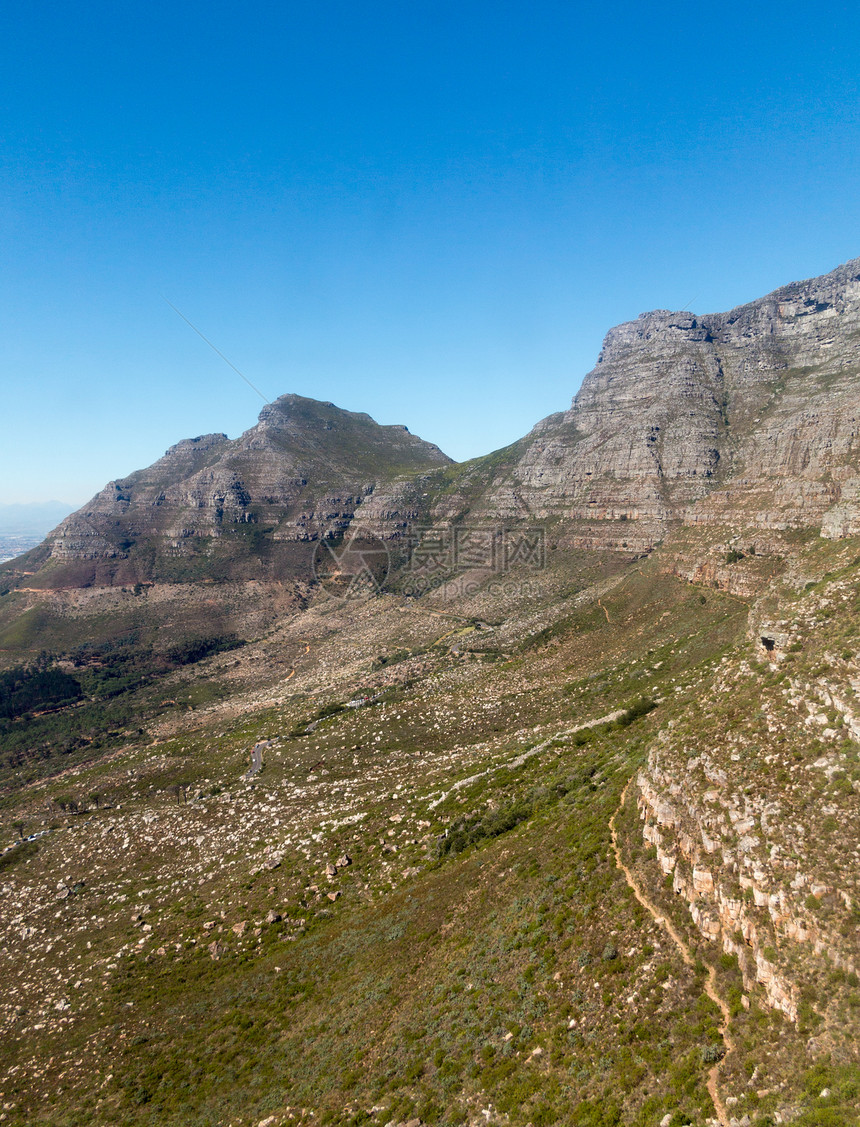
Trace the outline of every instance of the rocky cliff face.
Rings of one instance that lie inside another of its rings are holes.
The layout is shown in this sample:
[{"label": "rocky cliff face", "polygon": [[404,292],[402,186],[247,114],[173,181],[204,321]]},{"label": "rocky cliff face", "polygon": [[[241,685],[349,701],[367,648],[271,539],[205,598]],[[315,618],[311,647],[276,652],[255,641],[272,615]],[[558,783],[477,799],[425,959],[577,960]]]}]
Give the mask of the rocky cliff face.
[{"label": "rocky cliff face", "polygon": [[377,490],[390,495],[391,485],[450,462],[440,450],[398,426],[380,426],[367,415],[343,411],[331,405],[288,394],[262,410],[258,424],[233,442],[221,433],[179,442],[152,466],[106,486],[90,503],[64,521],[50,539],[50,584],[71,585],[91,581],[147,580],[177,569],[176,561],[209,558],[226,565],[250,555],[275,556],[279,544],[290,567],[290,545],[346,531],[360,508],[372,506],[376,524],[396,523],[398,513],[385,504],[372,502]]},{"label": "rocky cliff face", "polygon": [[515,461],[496,474],[480,505],[496,518],[558,520],[568,526],[570,542],[582,547],[649,547],[659,541],[672,523],[744,525],[769,531],[816,526],[827,536],[838,537],[860,529],[860,431],[860,260],[855,260],[820,278],[793,284],[728,313],[702,316],[664,311],[651,312],[609,331],[596,366],[587,376],[570,409],[538,424],[520,447]]},{"label": "rocky cliff face", "polygon": [[[233,442],[218,434],[181,442],[150,468],[108,485],[93,501],[64,522],[49,540],[52,586],[196,577],[194,568],[179,575],[176,560],[208,558],[236,578],[236,559],[278,556],[272,574],[296,574],[296,543],[355,530],[398,538],[410,522],[469,520],[489,525],[524,521],[552,524],[559,546],[647,551],[681,525],[756,530],[767,536],[807,527],[834,539],[860,531],[860,258],[823,277],[793,284],[728,313],[709,315],[655,311],[609,331],[595,368],[587,375],[569,410],[547,418],[509,449],[440,474],[449,461],[438,449],[398,427],[381,427],[368,417],[290,395],[263,409],[258,425]],[[692,574],[702,561],[690,561],[679,568]]]},{"label": "rocky cliff face", "polygon": [[816,1032],[820,1048],[841,1052],[840,1031],[845,1024],[840,987],[858,981],[857,930],[860,907],[857,840],[860,781],[856,750],[860,724],[856,695],[858,688],[856,565],[852,560],[837,579],[788,599],[782,587],[784,617],[774,624],[753,613],[750,656],[725,658],[713,683],[706,688],[695,714],[661,731],[636,782],[643,838],[654,850],[655,877],[662,873],[703,937],[719,951],[738,958],[749,1005],[750,997]]}]

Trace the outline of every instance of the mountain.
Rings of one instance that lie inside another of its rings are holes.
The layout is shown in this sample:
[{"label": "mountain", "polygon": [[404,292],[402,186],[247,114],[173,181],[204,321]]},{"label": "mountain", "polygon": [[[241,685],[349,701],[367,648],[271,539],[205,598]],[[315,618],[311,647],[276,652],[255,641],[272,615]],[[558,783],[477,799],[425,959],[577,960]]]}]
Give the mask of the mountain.
[{"label": "mountain", "polygon": [[258,425],[233,442],[220,434],[180,442],[152,467],[110,485],[53,532],[42,554],[50,566],[27,585],[53,588],[202,578],[307,578],[301,543],[354,531],[396,540],[410,521],[549,522],[563,546],[648,551],[675,526],[737,526],[765,533],[815,527],[832,538],[860,530],[860,476],[857,471],[860,355],[860,260],[854,260],[823,277],[787,286],[728,313],[709,315],[655,311],[611,330],[569,411],[550,416],[512,447],[454,470],[440,450],[397,427],[380,427],[368,417],[296,396],[284,396],[262,411]]},{"label": "mountain", "polygon": [[[569,410],[543,420],[496,465],[472,510],[495,520],[537,519],[560,524],[566,544],[643,550],[653,547],[673,524],[723,524],[778,531],[815,526],[834,538],[860,529],[858,460],[860,409],[860,262],[858,258],[822,277],[784,287],[766,297],[723,314],[703,315],[657,310],[609,331],[595,368],[587,374]],[[447,499],[440,512],[452,511]]]},{"label": "mountain", "polygon": [[265,576],[277,575],[282,564],[289,570],[298,556],[294,544],[341,533],[349,527],[356,511],[382,485],[450,462],[437,447],[410,434],[404,426],[380,426],[368,416],[294,395],[285,395],[263,409],[256,426],[234,441],[219,433],[180,442],[149,468],[108,484],[93,500],[63,522],[49,540],[50,582],[53,587],[137,582],[218,574],[219,566],[231,578],[250,570],[257,577],[260,560],[266,558]]},{"label": "mountain", "polygon": [[[860,1089],[860,549],[856,489],[858,261],[722,315],[655,312],[612,330],[569,410],[549,417],[511,447],[458,466],[408,432],[296,396],[280,400],[236,443],[219,434],[178,444],[157,465],[110,486],[32,552],[0,569],[0,1093],[5,1124],[176,1124],[572,1127],[857,1127]],[[365,584],[341,583],[349,543],[360,562],[388,558]],[[313,558],[328,551],[329,571],[315,576]]]}]

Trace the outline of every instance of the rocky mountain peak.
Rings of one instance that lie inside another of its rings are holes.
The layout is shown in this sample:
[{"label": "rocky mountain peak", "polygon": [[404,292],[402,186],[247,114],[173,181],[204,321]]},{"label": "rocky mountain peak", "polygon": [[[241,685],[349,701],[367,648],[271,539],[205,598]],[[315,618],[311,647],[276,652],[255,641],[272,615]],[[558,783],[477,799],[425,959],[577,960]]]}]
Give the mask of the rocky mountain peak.
[{"label": "rocky mountain peak", "polygon": [[183,440],[168,448],[165,456],[179,456],[187,453],[194,454],[207,451],[214,447],[220,446],[229,441],[228,436],[224,433],[214,433]]},{"label": "rocky mountain peak", "polygon": [[341,460],[352,468],[362,463],[372,475],[374,462],[412,464],[431,463],[442,465],[451,462],[438,447],[411,434],[404,425],[380,425],[368,413],[348,411],[330,402],[319,401],[294,394],[286,394],[266,405],[259,414],[258,423],[238,440],[248,450],[261,450],[271,445],[280,453],[317,453],[328,459]]},{"label": "rocky mountain peak", "polygon": [[[221,433],[176,442],[154,465],[108,485],[87,504],[64,521],[48,541],[52,586],[82,586],[175,578],[194,579],[210,574],[233,578],[244,570],[300,574],[304,566],[288,545],[344,532],[367,499],[396,482],[450,463],[439,448],[409,433],[405,426],[380,426],[368,414],[345,411],[333,405],[289,393],[262,408],[257,424],[234,441]],[[274,562],[286,553],[290,562]]]},{"label": "rocky mountain peak", "polygon": [[369,414],[362,412],[351,412],[338,407],[330,401],[319,401],[292,393],[287,393],[264,406],[259,414],[258,424],[280,428],[291,427],[298,429],[330,426],[336,421],[344,423],[348,420],[353,420],[376,426],[375,422]]},{"label": "rocky mountain peak", "polygon": [[465,465],[460,473],[437,480],[432,471],[451,465],[444,453],[399,425],[379,425],[370,416],[292,393],[264,406],[255,425],[234,441],[218,433],[180,442],[154,465],[110,486],[61,526],[49,543],[53,560],[126,560],[146,546],[147,575],[171,560],[222,551],[238,537],[247,546],[249,525],[279,544],[341,533],[352,527],[396,537],[416,515],[445,522],[465,517],[489,525],[521,520],[557,523],[561,544],[586,548],[648,551],[678,525],[735,525],[766,532],[816,527],[824,536],[839,537],[860,529],[860,258],[823,276],[794,283],[722,314],[656,309],[612,329],[569,409],[549,417],[507,450]]},{"label": "rocky mountain peak", "polygon": [[648,548],[663,538],[669,523],[743,523],[765,531],[816,526],[829,536],[860,527],[860,480],[858,476],[860,395],[860,258],[821,277],[795,283],[725,313],[700,315],[685,311],[654,310],[608,331],[595,368],[587,374],[569,410],[542,421],[519,448],[515,462],[495,473],[484,507],[500,519],[529,517],[564,520],[570,541],[584,547]]}]

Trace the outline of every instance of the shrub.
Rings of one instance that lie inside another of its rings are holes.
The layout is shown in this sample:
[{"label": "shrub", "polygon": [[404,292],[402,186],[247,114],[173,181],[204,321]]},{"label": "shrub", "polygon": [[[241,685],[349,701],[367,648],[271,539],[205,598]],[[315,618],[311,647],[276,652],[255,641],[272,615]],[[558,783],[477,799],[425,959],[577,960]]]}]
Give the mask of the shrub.
[{"label": "shrub", "polygon": [[36,842],[24,842],[18,844],[0,856],[0,871],[6,870],[35,856],[38,851],[39,847]]},{"label": "shrub", "polygon": [[228,651],[241,646],[245,643],[234,634],[226,634],[201,637],[190,639],[169,648],[164,655],[171,664],[181,666],[196,663],[216,653]]},{"label": "shrub", "polygon": [[657,706],[656,702],[647,698],[641,697],[627,708],[617,722],[620,727],[627,727],[637,720],[643,717],[655,709]]},{"label": "shrub", "polygon": [[477,842],[497,837],[511,830],[529,818],[533,809],[531,803],[519,802],[508,807],[486,813],[458,820],[449,830],[446,836],[440,840],[438,847],[439,856],[456,855]]}]

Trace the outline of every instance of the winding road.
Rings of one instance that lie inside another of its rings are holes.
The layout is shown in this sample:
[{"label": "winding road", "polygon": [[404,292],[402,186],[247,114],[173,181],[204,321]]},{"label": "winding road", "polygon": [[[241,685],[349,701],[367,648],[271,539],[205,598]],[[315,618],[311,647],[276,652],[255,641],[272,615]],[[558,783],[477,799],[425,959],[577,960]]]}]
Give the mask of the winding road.
[{"label": "winding road", "polygon": [[251,765],[245,776],[249,778],[255,776],[262,770],[263,764],[262,752],[267,743],[258,743],[253,748],[251,754]]}]

